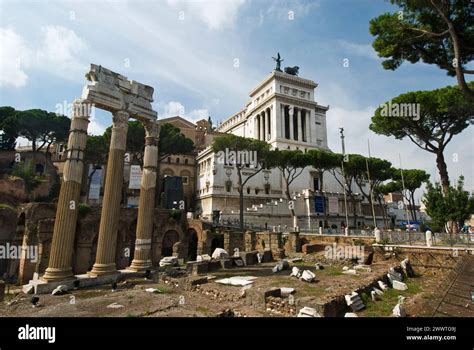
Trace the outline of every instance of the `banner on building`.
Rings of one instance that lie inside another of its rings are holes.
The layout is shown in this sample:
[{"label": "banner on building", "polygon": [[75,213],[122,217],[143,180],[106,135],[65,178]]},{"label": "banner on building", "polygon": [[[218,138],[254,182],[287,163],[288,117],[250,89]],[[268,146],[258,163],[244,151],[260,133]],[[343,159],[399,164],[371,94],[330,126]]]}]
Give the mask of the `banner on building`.
[{"label": "banner on building", "polygon": [[131,165],[130,170],[129,190],[130,189],[140,189],[140,188],[142,173],[141,167],[138,165]]},{"label": "banner on building", "polygon": [[102,169],[101,167],[95,168],[91,165],[90,164],[89,171],[89,177],[92,174],[89,191],[88,198],[94,200],[96,200],[100,198],[100,194],[102,179]]},{"label": "banner on building", "polygon": [[315,212],[319,214],[324,214],[325,210],[325,197],[323,196],[316,196],[314,197],[315,205]]},{"label": "banner on building", "polygon": [[328,197],[328,205],[329,213],[338,214],[339,212],[339,202],[338,197]]}]

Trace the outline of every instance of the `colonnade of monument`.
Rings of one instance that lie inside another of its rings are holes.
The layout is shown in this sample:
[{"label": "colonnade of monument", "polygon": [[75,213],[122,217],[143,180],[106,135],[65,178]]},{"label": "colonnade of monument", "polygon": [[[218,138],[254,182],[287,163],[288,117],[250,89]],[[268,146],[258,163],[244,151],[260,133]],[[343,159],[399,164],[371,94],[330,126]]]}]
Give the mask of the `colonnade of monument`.
[{"label": "colonnade of monument", "polygon": [[151,107],[153,88],[128,79],[101,66],[91,65],[91,70],[86,76],[91,83],[84,88],[82,98],[74,101],[72,112],[66,159],[58,203],[48,266],[42,279],[48,282],[68,279],[73,277],[72,266],[73,251],[79,204],[81,183],[84,167],[84,151],[86,144],[88,127],[92,106],[110,111],[113,117],[112,129],[99,230],[96,260],[89,275],[93,277],[117,273],[115,260],[122,188],[122,182],[127,138],[128,122],[129,118],[134,118],[142,122],[146,132],[143,173],[141,183],[134,258],[128,270],[141,271],[151,268],[151,247],[158,155],[158,133],[157,114]]},{"label": "colonnade of monument", "polygon": [[[281,103],[280,106],[281,126],[279,129],[282,134],[277,137],[285,138],[291,140],[306,142],[311,142],[311,134],[310,130],[311,126],[310,122],[311,118],[311,110]],[[272,108],[268,107],[259,113],[254,117],[255,136],[258,140],[267,141],[271,140],[274,132],[272,129],[272,120],[274,113],[272,113]]]}]

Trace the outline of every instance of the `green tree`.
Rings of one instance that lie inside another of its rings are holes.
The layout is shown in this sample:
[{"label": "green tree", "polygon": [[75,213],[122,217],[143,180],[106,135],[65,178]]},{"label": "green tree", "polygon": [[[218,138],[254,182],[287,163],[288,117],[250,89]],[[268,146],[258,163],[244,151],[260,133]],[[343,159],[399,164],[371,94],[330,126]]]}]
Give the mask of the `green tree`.
[{"label": "green tree", "polygon": [[182,154],[191,154],[194,150],[194,142],[183,134],[179,128],[169,123],[166,123],[160,126],[159,141],[159,156],[160,162],[166,158],[171,155]]},{"label": "green tree", "polygon": [[[134,120],[128,122],[128,124],[126,150],[130,155],[131,161],[143,167],[143,161],[145,142],[145,131],[143,126],[141,122]],[[108,149],[110,142],[112,131],[112,125],[104,131],[103,138]]]},{"label": "green tree", "polygon": [[474,93],[473,86],[467,84],[465,74],[474,74],[474,70],[469,70],[465,66],[474,59],[474,15],[471,0],[391,0],[391,3],[399,6],[401,11],[394,13],[385,13],[370,21],[370,33],[376,37],[372,45],[381,57],[388,58],[381,63],[385,69],[396,70],[405,60],[414,63],[421,61],[428,64],[433,64],[446,71],[449,76],[456,76],[459,87],[467,99],[474,101]]},{"label": "green tree", "polygon": [[[430,176],[424,170],[416,169],[403,169],[403,181],[406,193],[402,193],[410,205],[410,213],[413,220],[416,221],[417,217],[415,203],[415,194],[416,190],[420,188],[423,184],[429,180]],[[399,187],[402,187],[402,169],[394,169],[394,174],[393,179],[400,183]]]},{"label": "green tree", "polygon": [[86,169],[88,169],[87,165],[90,165],[92,170],[88,175],[87,184],[87,189],[86,198],[88,203],[88,196],[93,176],[100,167],[106,164],[107,160],[108,147],[104,136],[87,135],[87,139],[84,154],[84,162],[86,165]]},{"label": "green tree", "polygon": [[385,228],[391,227],[393,229],[388,223],[386,205],[385,196],[391,193],[401,192],[402,188],[400,183],[396,181],[391,181],[387,183],[380,183],[374,186],[373,190],[374,198],[382,209],[382,212]]},{"label": "green tree", "polygon": [[[344,190],[344,180],[345,178],[346,186],[345,191],[350,200],[353,216],[353,227],[357,227],[357,193],[353,189],[353,184],[356,184],[356,180],[360,178],[361,174],[366,171],[365,158],[364,156],[356,154],[348,154],[344,155],[339,155],[340,159],[339,164],[341,164],[341,167],[332,169],[331,172],[336,180],[341,186]],[[342,172],[342,164],[344,161],[344,175]],[[345,223],[348,225],[350,223]]]},{"label": "green tree", "polygon": [[[365,157],[357,157],[355,161],[360,163],[356,165],[356,168],[359,172],[354,180],[363,196],[369,203],[370,207],[372,207],[372,199],[376,197],[373,192],[375,188],[384,182],[392,178],[392,167],[390,161],[372,157],[367,158]],[[369,174],[370,176],[370,184],[369,181]],[[369,172],[366,171],[368,167]]]},{"label": "green tree", "polygon": [[[242,137],[231,134],[223,136],[218,136],[213,141],[212,148],[218,157],[217,161],[222,162],[228,166],[232,166],[236,169],[238,181],[239,202],[240,214],[240,229],[243,233],[244,227],[244,187],[248,181],[262,171],[265,167],[265,160],[269,151],[269,145],[265,142],[249,138]],[[225,156],[227,155],[235,155],[233,158]]]},{"label": "green tree", "polygon": [[15,150],[16,140],[18,133],[13,117],[16,111],[13,107],[8,106],[0,107],[0,150]]},{"label": "green tree", "polygon": [[463,189],[464,181],[464,177],[460,176],[455,187],[450,185],[446,194],[438,182],[433,185],[430,181],[427,184],[427,190],[422,201],[425,204],[427,213],[438,226],[444,227],[449,234],[455,233],[474,212],[474,200],[473,196]]},{"label": "green tree", "polygon": [[21,178],[24,182],[26,191],[28,195],[31,195],[35,188],[37,188],[41,182],[40,178],[36,175],[34,166],[31,160],[26,161],[18,162],[14,165],[12,170],[11,175]]},{"label": "green tree", "polygon": [[295,207],[294,198],[292,198],[290,187],[293,182],[301,175],[304,169],[312,163],[313,159],[308,153],[304,153],[298,150],[282,150],[276,149],[269,152],[266,158],[266,164],[268,168],[278,168],[282,175],[285,188],[285,194],[288,204],[288,208],[292,217],[293,227],[295,228],[298,226],[297,219],[294,208]]},{"label": "green tree", "polygon": [[[444,155],[444,150],[453,137],[469,126],[469,121],[473,118],[474,104],[466,99],[460,92],[459,88],[450,86],[432,91],[419,91],[402,94],[376,109],[369,128],[376,133],[394,137],[398,139],[408,138],[421,149],[435,154],[442,187],[446,193],[449,186],[449,178]],[[400,108],[407,106],[419,106],[419,115],[403,116],[387,116],[387,108]],[[470,84],[474,86],[474,82]]]},{"label": "green tree", "polygon": [[[319,182],[321,191],[325,190],[324,189],[324,173],[340,166],[341,159],[339,155],[335,153],[319,149],[314,149],[307,152],[310,161],[310,165],[318,172],[319,176]],[[325,198],[324,213],[324,227],[327,227],[327,204]]]},{"label": "green tree", "polygon": [[14,114],[13,119],[8,118],[6,122],[12,122],[15,127],[18,136],[24,137],[32,143],[32,152],[40,151],[44,146],[48,152],[51,143],[58,142],[67,140],[70,124],[70,119],[64,116],[59,116],[54,113],[39,109],[29,109],[31,110],[18,111]]}]

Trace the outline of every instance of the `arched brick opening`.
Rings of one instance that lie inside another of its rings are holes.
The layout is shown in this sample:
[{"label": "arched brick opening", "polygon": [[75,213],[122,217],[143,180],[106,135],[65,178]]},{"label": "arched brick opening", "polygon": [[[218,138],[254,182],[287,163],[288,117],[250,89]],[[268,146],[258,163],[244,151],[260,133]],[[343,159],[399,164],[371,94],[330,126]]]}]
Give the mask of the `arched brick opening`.
[{"label": "arched brick opening", "polygon": [[198,251],[198,237],[197,232],[193,229],[189,229],[188,232],[189,239],[188,248],[188,260],[190,261],[194,261],[197,259]]},{"label": "arched brick opening", "polygon": [[163,236],[161,256],[163,257],[172,256],[173,254],[173,245],[178,242],[179,242],[179,235],[177,231],[173,230],[167,230]]}]

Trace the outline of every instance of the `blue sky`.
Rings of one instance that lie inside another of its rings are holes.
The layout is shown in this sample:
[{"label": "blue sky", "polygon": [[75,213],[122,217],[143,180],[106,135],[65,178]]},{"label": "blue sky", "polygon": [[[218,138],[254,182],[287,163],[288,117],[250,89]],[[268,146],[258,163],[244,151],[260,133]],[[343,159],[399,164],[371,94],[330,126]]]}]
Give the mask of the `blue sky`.
[{"label": "blue sky", "polygon": [[[375,107],[400,93],[415,90],[432,89],[455,84],[455,80],[434,66],[404,63],[397,71],[385,71],[371,45],[373,39],[368,30],[370,19],[388,11],[394,12],[399,9],[382,0],[283,1],[257,0],[185,1],[181,0],[155,1],[0,1],[0,105],[10,105],[18,109],[39,108],[55,111],[57,104],[69,103],[79,96],[86,81],[84,77],[90,62],[100,64],[135,80],[151,85],[155,88],[155,108],[161,118],[179,114],[194,121],[211,115],[214,121],[222,120],[243,108],[248,99],[248,92],[274,68],[272,57],[279,51],[284,59],[283,66],[300,66],[300,76],[314,80],[319,84],[314,97],[318,103],[331,106],[327,115],[329,147],[340,152],[339,126],[344,126],[346,133],[346,150],[355,153],[367,154],[367,137],[371,140],[372,155],[390,160],[397,166],[400,152],[404,167],[421,168],[436,176],[434,156],[420,150],[408,140],[400,141],[374,134],[367,129]],[[473,191],[474,135],[472,126],[455,138],[445,152],[451,180],[462,174],[466,175],[466,187]],[[112,122],[109,114],[98,111],[90,126],[91,133],[100,133]],[[349,60],[349,67],[343,67],[344,58]],[[293,11],[294,18],[290,20],[289,11]]]}]

